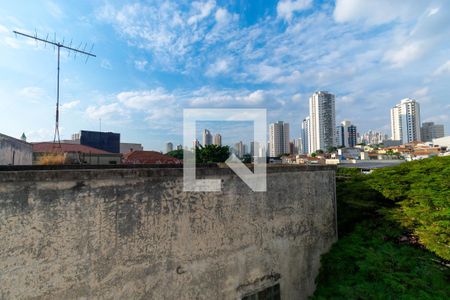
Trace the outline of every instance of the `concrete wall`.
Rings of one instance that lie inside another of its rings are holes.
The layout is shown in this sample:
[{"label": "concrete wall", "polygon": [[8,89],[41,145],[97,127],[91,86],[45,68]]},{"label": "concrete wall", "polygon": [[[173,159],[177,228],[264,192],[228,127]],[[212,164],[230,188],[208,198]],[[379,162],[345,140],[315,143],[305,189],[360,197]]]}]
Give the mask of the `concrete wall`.
[{"label": "concrete wall", "polygon": [[268,193],[254,193],[228,169],[211,168],[198,170],[197,177],[223,179],[223,192],[207,193],[182,192],[182,169],[144,169],[0,171],[0,299],[20,298],[61,299],[81,298],[120,299],[238,299],[247,294],[276,283],[280,283],[282,299],[304,299],[313,292],[321,254],[327,251],[336,238],[335,166],[286,166],[268,168]]},{"label": "concrete wall", "polygon": [[15,138],[1,134],[0,135],[0,165],[32,165],[32,146],[31,144]]}]

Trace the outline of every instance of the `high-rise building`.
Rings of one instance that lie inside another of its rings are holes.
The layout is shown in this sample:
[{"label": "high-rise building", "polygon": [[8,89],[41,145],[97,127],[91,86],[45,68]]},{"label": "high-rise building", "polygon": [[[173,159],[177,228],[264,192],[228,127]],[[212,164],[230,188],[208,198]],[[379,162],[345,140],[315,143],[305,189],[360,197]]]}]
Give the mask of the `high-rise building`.
[{"label": "high-rise building", "polygon": [[301,137],[302,135],[302,154],[307,154],[312,152],[309,151],[310,147],[309,143],[310,129],[310,119],[308,115],[302,122]]},{"label": "high-rise building", "polygon": [[336,127],[336,146],[339,147],[352,148],[356,145],[357,141],[357,137],[356,126],[352,125],[350,121],[346,120],[345,120],[341,122],[341,124]]},{"label": "high-rise building", "polygon": [[295,140],[291,140],[290,142],[289,149],[290,150],[289,153],[292,154],[296,154],[298,150],[297,149],[296,145]]},{"label": "high-rise building", "polygon": [[270,148],[269,155],[272,157],[278,156],[286,153],[290,153],[289,134],[289,124],[282,121],[277,121],[279,122],[270,124],[270,134],[269,138]]},{"label": "high-rise building", "polygon": [[236,143],[234,148],[234,152],[237,157],[242,159],[245,153],[245,144],[241,141],[237,143]]},{"label": "high-rise building", "polygon": [[250,142],[250,154],[252,157],[260,155],[259,154],[259,143],[257,142],[252,142],[254,141]]},{"label": "high-rise building", "polygon": [[320,149],[326,151],[326,149],[335,145],[335,95],[325,91],[320,91],[313,94],[309,99],[310,121],[309,148],[308,150],[310,154]]},{"label": "high-rise building", "polygon": [[305,153],[303,151],[303,145],[302,138],[299,138],[295,140],[297,152],[294,154],[301,154]]},{"label": "high-rise building", "polygon": [[213,144],[218,146],[222,146],[222,138],[221,134],[216,134],[215,133],[214,138]]},{"label": "high-rise building", "polygon": [[383,143],[384,141],[388,139],[388,137],[387,135],[383,133],[370,130],[369,131],[363,134],[360,138],[360,142],[361,142],[367,145],[374,145]]},{"label": "high-rise building", "polygon": [[421,133],[421,140],[425,142],[430,142],[434,139],[444,137],[444,125],[436,124],[433,123],[435,122],[424,122],[423,124],[422,122]]},{"label": "high-rise building", "polygon": [[398,140],[402,143],[408,143],[421,140],[420,125],[420,105],[415,99],[405,98],[398,104],[391,109],[391,124],[392,140]]},{"label": "high-rise building", "polygon": [[169,142],[167,143],[166,144],[166,153],[168,153],[172,151],[173,151],[173,143]]},{"label": "high-rise building", "polygon": [[177,145],[177,150],[182,150],[183,148],[184,147],[180,144],[181,145]]},{"label": "high-rise building", "polygon": [[212,143],[212,135],[208,129],[204,129],[203,132],[203,146],[211,145]]}]

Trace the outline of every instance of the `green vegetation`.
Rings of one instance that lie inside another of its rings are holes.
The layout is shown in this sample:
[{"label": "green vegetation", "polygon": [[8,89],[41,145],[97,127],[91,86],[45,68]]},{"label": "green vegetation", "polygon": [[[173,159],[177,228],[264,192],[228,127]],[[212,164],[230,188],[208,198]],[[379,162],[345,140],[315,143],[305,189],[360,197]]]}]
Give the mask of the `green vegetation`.
[{"label": "green vegetation", "polygon": [[196,148],[196,162],[199,163],[220,163],[224,162],[229,158],[230,154],[230,150],[229,146],[207,145],[205,146],[201,146]]},{"label": "green vegetation", "polygon": [[450,287],[448,283],[449,273],[448,268],[439,264],[434,255],[426,251],[407,244],[399,244],[399,238],[404,232],[393,224],[385,223],[381,220],[376,221],[370,220],[358,224],[352,233],[340,238],[339,242],[334,245],[331,251],[322,258],[323,267],[318,277],[318,286],[313,299],[449,299],[450,293]]},{"label": "green vegetation", "polygon": [[183,159],[183,150],[181,149],[177,149],[179,150],[174,150],[167,153],[166,154],[166,155],[174,157],[178,159]]},{"label": "green vegetation", "polygon": [[[230,150],[228,146],[209,145],[205,146],[198,146],[196,149],[196,163],[220,163],[224,162],[228,158],[230,154]],[[174,150],[166,154],[179,159],[183,159],[183,150]]]},{"label": "green vegetation", "polygon": [[405,163],[395,167],[379,169],[368,175],[361,175],[358,169],[339,168],[337,182],[338,221],[339,241],[332,247],[331,251],[322,257],[322,267],[317,279],[318,287],[312,299],[450,299],[449,241],[450,199],[450,157],[436,157],[429,159]]},{"label": "green vegetation", "polygon": [[394,202],[396,205],[395,209],[387,210],[383,208],[382,213],[390,220],[399,222],[404,227],[412,231],[414,235],[417,235],[421,243],[427,248],[446,260],[450,260],[450,157],[435,157],[433,158],[405,163],[395,167],[376,170],[368,179],[368,183],[373,189],[378,191],[386,198]]}]

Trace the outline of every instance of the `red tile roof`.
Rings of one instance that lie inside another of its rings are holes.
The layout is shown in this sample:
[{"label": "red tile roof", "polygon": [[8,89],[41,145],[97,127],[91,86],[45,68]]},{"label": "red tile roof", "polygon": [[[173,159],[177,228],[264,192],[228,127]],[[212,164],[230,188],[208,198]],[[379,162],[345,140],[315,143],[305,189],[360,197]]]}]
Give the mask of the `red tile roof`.
[{"label": "red tile roof", "polygon": [[61,148],[59,148],[59,145],[51,142],[43,142],[41,143],[33,143],[33,152],[42,153],[56,153],[79,152],[89,154],[115,154],[103,150],[97,149],[92,147],[79,144],[61,143]]},{"label": "red tile roof", "polygon": [[180,164],[183,162],[176,158],[166,155],[160,153],[155,151],[134,151],[124,155],[123,163],[126,164]]}]

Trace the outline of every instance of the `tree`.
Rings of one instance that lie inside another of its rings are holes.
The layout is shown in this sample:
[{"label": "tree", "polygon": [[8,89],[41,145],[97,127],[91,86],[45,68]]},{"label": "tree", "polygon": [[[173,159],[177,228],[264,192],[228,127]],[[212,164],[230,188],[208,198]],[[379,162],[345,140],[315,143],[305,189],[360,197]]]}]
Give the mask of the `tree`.
[{"label": "tree", "polygon": [[250,154],[245,154],[242,159],[242,162],[245,163],[250,163],[252,162],[252,158]]},{"label": "tree", "polygon": [[316,157],[317,155],[317,153],[313,152],[312,154],[311,152],[311,157]]},{"label": "tree", "polygon": [[316,154],[324,154],[324,151],[320,149],[319,148],[316,152]]},{"label": "tree", "polygon": [[202,146],[196,147],[196,162],[199,163],[220,163],[224,162],[229,158],[230,154],[230,150],[229,146],[209,145],[205,145],[207,146]]},{"label": "tree", "polygon": [[327,149],[328,154],[329,153],[333,153],[337,151],[337,148],[333,146],[329,146]]},{"label": "tree", "polygon": [[179,150],[174,150],[167,153],[166,155],[177,158],[178,159],[182,160],[183,158],[183,150],[181,149],[177,149]]}]

